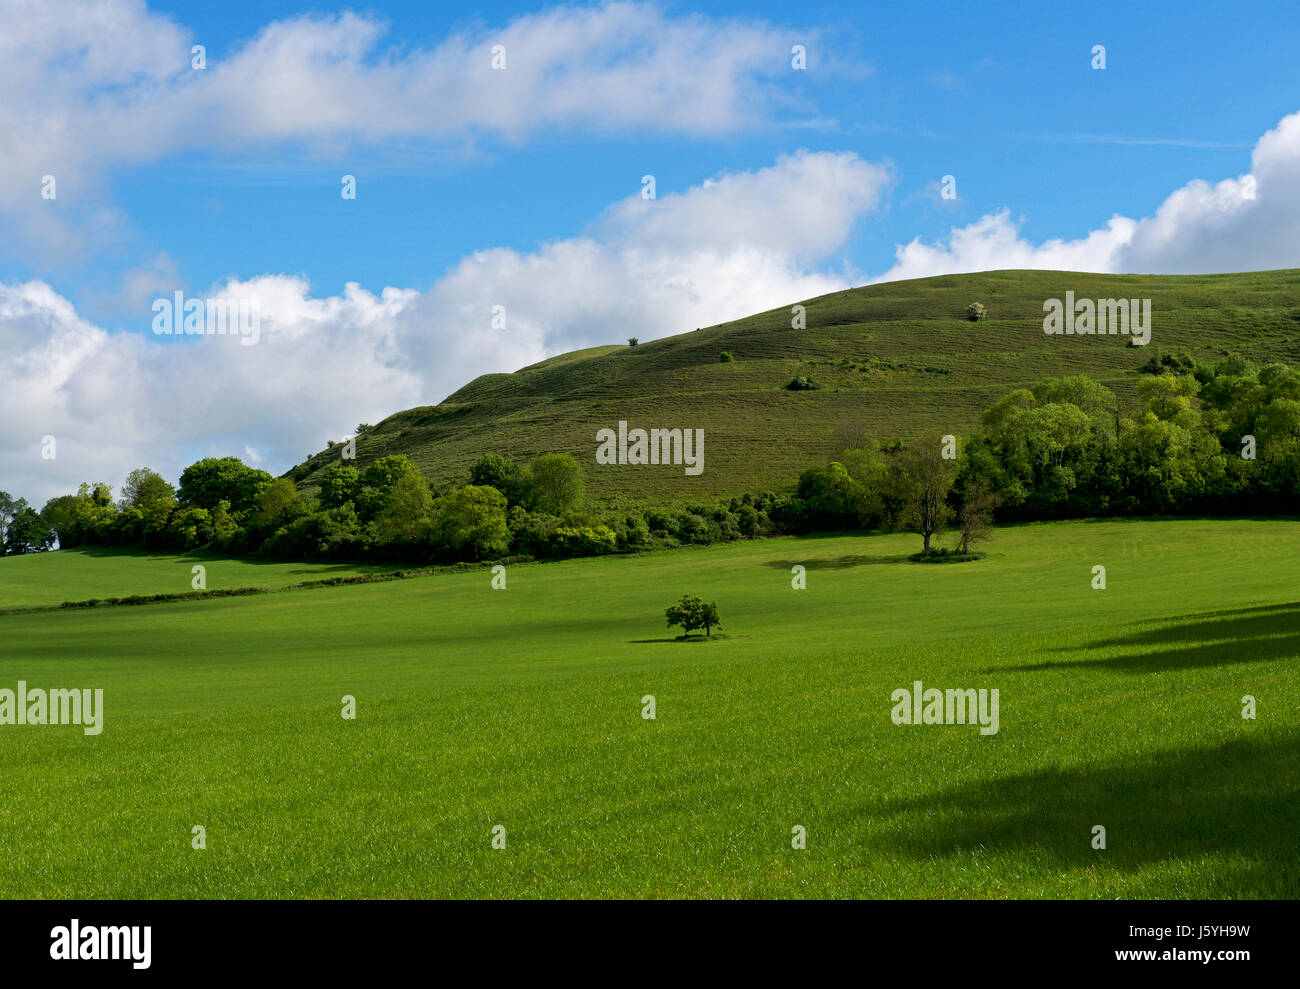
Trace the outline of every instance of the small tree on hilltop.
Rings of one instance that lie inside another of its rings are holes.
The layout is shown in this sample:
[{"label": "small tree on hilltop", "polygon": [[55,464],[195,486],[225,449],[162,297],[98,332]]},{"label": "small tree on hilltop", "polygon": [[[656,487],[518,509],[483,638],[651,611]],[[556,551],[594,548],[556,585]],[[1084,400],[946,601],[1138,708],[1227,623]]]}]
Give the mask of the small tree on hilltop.
[{"label": "small tree on hilltop", "polygon": [[711,636],[711,628],[715,625],[722,627],[716,603],[706,603],[696,595],[684,595],[680,603],[668,607],[665,612],[668,626],[680,625],[686,635],[699,628],[705,629],[707,638]]}]

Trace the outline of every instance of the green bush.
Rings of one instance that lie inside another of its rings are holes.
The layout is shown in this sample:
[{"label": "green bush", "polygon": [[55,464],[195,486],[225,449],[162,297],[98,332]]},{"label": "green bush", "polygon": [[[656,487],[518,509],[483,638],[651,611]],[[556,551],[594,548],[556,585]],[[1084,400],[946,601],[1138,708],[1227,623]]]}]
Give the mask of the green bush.
[{"label": "green bush", "polygon": [[605,525],[595,526],[559,526],[554,531],[555,546],[560,556],[578,556],[601,555],[614,552],[617,548],[615,533]]},{"label": "green bush", "polygon": [[1157,347],[1146,362],[1138,369],[1143,373],[1159,375],[1167,373],[1180,374],[1191,374],[1195,375],[1198,369],[1195,360],[1185,353],[1163,353]]}]

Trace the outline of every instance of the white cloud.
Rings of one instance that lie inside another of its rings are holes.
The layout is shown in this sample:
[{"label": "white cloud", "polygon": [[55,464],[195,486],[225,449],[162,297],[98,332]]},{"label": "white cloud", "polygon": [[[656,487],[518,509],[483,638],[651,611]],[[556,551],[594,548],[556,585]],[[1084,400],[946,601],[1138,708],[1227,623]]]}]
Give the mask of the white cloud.
[{"label": "white cloud", "polygon": [[1004,209],[951,232],[945,245],[926,245],[919,238],[897,248],[895,266],[874,281],[888,281],[951,273],[1007,269],[1040,269],[1090,271],[1111,271],[1117,250],[1132,236],[1134,221],[1119,216],[1113,217],[1105,228],[1076,241],[1051,240],[1036,246],[1020,237],[1020,224]]},{"label": "white cloud", "polygon": [[[714,133],[753,124],[784,97],[760,80],[787,69],[790,34],[761,22],[666,15],[653,4],[620,2],[590,7],[566,7],[520,16],[501,29],[455,34],[429,50],[376,55],[385,25],[351,12],[337,17],[304,17],[271,24],[233,58],[217,63],[196,96],[226,118],[223,129],[257,139],[349,134],[365,139],[404,135],[440,137],[487,131],[515,139],[552,128],[583,127],[621,131],[647,128],[671,132]],[[492,68],[495,47],[504,49],[505,69]]]},{"label": "white cloud", "polygon": [[[46,0],[0,0],[0,235],[33,244],[55,258],[77,250],[94,231],[110,237],[122,219],[102,203],[107,171],[191,150],[220,153],[255,146],[338,152],[354,145],[399,140],[460,144],[485,136],[515,142],[556,129],[710,135],[742,131],[791,106],[792,98],[777,80],[787,72],[791,32],[757,20],[668,15],[652,3],[626,2],[564,7],[518,17],[503,26],[454,34],[425,49],[387,46],[385,22],[364,14],[310,15],[273,22],[232,52],[208,50],[205,70],[191,68],[191,45],[204,40],[136,0],[49,4]],[[41,200],[41,178],[48,173],[57,179],[58,200]],[[506,69],[492,69],[492,48],[505,48]]]},{"label": "white cloud", "polygon": [[730,249],[743,244],[780,245],[790,256],[818,258],[847,238],[849,228],[863,212],[875,207],[894,180],[889,166],[868,164],[853,153],[799,153],[781,157],[775,166],[751,172],[729,173],[681,193],[650,201],[636,195],[608,209],[595,228],[605,236],[620,235],[642,247],[659,250]]},{"label": "white cloud", "polygon": [[[809,265],[829,255],[846,240],[854,222],[878,207],[892,182],[890,168],[865,162],[852,153],[796,153],[758,171],[726,174],[679,194],[669,193],[651,201],[636,195],[611,207],[581,237],[549,244],[528,255],[505,249],[479,252],[461,262],[420,301],[430,320],[458,322],[469,332],[446,357],[463,356],[468,366],[485,371],[529,363],[554,353],[635,337],[650,339],[726,320],[848,286],[850,277],[813,270]],[[511,359],[502,366],[482,366],[478,354],[497,350],[478,336],[496,305],[504,306],[509,330],[499,337]],[[466,364],[452,364],[464,379]]]},{"label": "white cloud", "polygon": [[1124,273],[1208,273],[1300,267],[1300,136],[1300,113],[1289,115],[1257,142],[1252,154],[1251,173],[1212,184],[1198,179],[1173,192],[1151,216],[1136,220],[1117,215],[1085,237],[1070,241],[1054,239],[1036,245],[1020,236],[1020,225],[1006,209],[983,217],[971,224],[951,231],[946,243],[928,245],[917,239],[896,249],[896,264],[876,281],[883,281],[969,271],[1024,268]]},{"label": "white cloud", "polygon": [[[116,484],[135,466],[151,466],[175,480],[180,468],[200,456],[234,454],[279,473],[363,421],[374,422],[405,407],[436,402],[480,373],[518,368],[559,352],[637,337],[647,341],[847,287],[853,274],[821,270],[816,265],[843,245],[855,221],[878,207],[892,182],[891,170],[848,154],[798,152],[754,172],[728,173],[680,193],[664,192],[653,202],[633,198],[613,205],[581,236],[544,245],[530,254],[497,247],[467,256],[425,293],[390,287],[375,295],[351,283],[340,297],[312,298],[307,279],[277,274],[224,283],[206,294],[220,300],[256,300],[261,320],[259,343],[248,347],[232,336],[161,337],[106,332],[78,315],[71,304],[42,281],[0,286],[0,417],[19,426],[0,434],[0,487],[39,501],[93,479]],[[49,433],[59,441],[56,461],[40,460],[40,437]],[[165,281],[166,261],[160,258],[146,273],[151,290]],[[505,307],[506,328],[492,327],[493,306]]]},{"label": "white cloud", "polygon": [[[352,412],[376,416],[413,403],[420,395],[419,375],[400,365],[394,344],[398,317],[417,295],[389,288],[378,297],[351,284],[339,298],[310,299],[306,280],[267,275],[247,282],[231,282],[210,294],[217,299],[253,298],[262,304],[262,334],[258,346],[242,346],[237,337],[158,338],[128,333],[110,334],[79,317],[68,302],[42,281],[0,287],[0,416],[11,425],[0,441],[0,475],[7,490],[37,500],[75,488],[82,479],[117,482],[134,466],[153,466],[175,478],[180,466],[200,456],[232,453],[284,468],[352,428],[344,419]],[[56,439],[56,458],[41,458],[41,439],[48,434]]]}]

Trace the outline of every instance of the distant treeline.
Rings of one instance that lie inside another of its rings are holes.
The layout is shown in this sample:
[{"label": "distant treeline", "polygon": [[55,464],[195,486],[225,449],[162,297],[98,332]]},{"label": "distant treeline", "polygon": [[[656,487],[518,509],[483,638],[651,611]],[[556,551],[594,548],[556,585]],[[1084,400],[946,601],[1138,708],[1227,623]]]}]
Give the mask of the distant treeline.
[{"label": "distant treeline", "polygon": [[463,485],[434,488],[406,455],[382,457],[361,470],[343,461],[322,472],[318,497],[309,501],[288,478],[277,479],[232,457],[203,459],[185,469],[176,488],[147,467],[131,472],[116,502],[108,485],[84,483],[77,493],[54,498],[38,511],[0,492],[0,520],[6,553],[36,552],[53,546],[114,545],[182,551],[199,548],[238,555],[434,562],[585,556],[777,534],[854,529],[906,529],[920,533],[928,554],[932,536],[956,524],[958,552],[967,553],[994,521],[1156,514],[1294,514],[1300,501],[1300,371],[1281,363],[1259,367],[1234,355],[1200,369],[1188,360],[1154,359],[1138,386],[1137,405],[1126,409],[1112,390],[1084,376],[1055,378],[1009,393],[985,413],[975,435],[851,447],[831,463],[807,469],[791,491],[749,494],[721,503],[599,512],[584,508],[583,470],[568,454],[544,454],[523,466],[495,453],[482,456]]}]

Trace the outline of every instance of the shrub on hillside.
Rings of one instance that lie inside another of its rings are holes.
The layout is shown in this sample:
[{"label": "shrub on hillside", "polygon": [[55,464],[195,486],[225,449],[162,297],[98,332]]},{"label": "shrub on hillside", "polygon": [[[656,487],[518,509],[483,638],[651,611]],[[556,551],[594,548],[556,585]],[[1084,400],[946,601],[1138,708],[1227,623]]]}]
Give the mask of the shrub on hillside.
[{"label": "shrub on hillside", "polygon": [[630,515],[626,520],[624,532],[622,536],[624,545],[628,548],[636,548],[644,546],[649,542],[650,532],[646,521],[642,518]]},{"label": "shrub on hillside", "polygon": [[527,480],[522,466],[506,457],[495,454],[486,454],[479,459],[471,469],[470,478],[470,485],[494,487],[505,495],[509,504],[513,506],[523,500],[526,495]]},{"label": "shrub on hillside", "polygon": [[967,307],[966,314],[968,320],[973,321],[978,321],[983,320],[986,316],[986,310],[982,303],[974,302]]},{"label": "shrub on hillside", "polygon": [[1157,348],[1147,361],[1138,369],[1142,373],[1159,375],[1169,373],[1181,375],[1186,374],[1196,374],[1197,368],[1195,360],[1185,353],[1163,353]]},{"label": "shrub on hillside", "polygon": [[570,454],[552,453],[540,455],[531,461],[527,473],[527,494],[530,507],[535,510],[557,515],[568,514],[582,503],[584,491],[583,470]]},{"label": "shrub on hillside", "polygon": [[563,523],[559,517],[543,513],[531,512],[521,506],[516,506],[509,511],[507,522],[510,535],[510,544],[513,552],[526,554],[539,558],[554,556],[554,530]]},{"label": "shrub on hillside", "polygon": [[614,552],[617,548],[615,533],[605,525],[568,527],[559,525],[554,532],[555,546],[559,556],[580,556],[601,555]]},{"label": "shrub on hillside", "polygon": [[735,510],[736,523],[739,534],[752,537],[757,533],[759,526],[759,513],[751,504],[743,504]]}]

